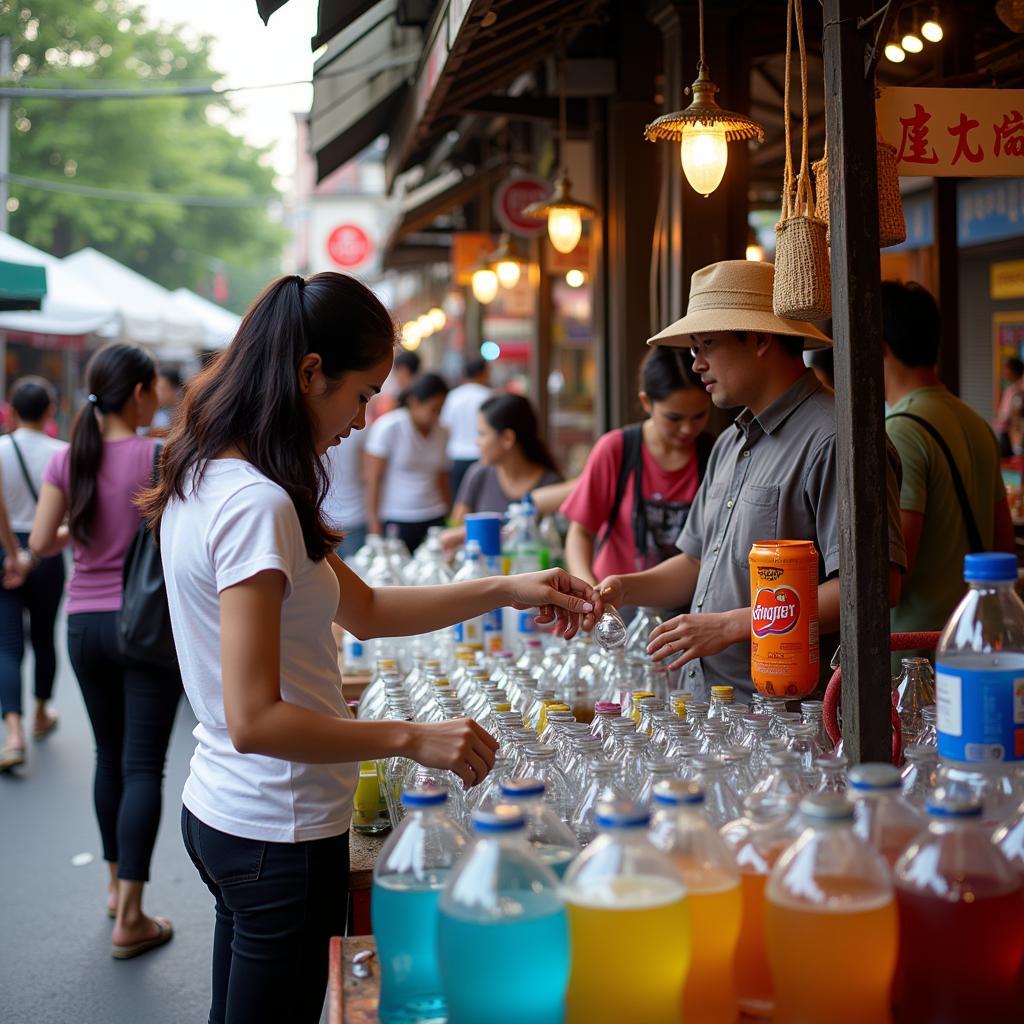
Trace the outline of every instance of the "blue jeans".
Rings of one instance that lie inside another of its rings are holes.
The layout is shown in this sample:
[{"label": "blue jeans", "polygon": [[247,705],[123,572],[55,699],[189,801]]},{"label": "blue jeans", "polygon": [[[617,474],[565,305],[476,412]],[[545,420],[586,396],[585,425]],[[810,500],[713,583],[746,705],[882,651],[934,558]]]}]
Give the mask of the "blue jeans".
[{"label": "blue jeans", "polygon": [[211,1024],[318,1024],[327,987],[329,939],[345,933],[349,863],[349,834],[298,843],[269,842],[232,836],[205,824],[183,806],[180,824],[187,852],[214,899],[216,919],[213,944]]},{"label": "blue jeans", "polygon": [[344,560],[350,558],[355,555],[360,548],[365,544],[368,533],[367,527],[363,525],[346,530],[344,538],[336,549],[337,554]]}]

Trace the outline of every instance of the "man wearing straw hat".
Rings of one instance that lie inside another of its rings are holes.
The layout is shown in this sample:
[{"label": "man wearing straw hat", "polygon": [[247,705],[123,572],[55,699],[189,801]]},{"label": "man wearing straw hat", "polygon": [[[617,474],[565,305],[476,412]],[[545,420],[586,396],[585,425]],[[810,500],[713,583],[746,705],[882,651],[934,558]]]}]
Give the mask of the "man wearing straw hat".
[{"label": "man wearing straw hat", "polygon": [[[755,541],[782,539],[814,541],[819,552],[819,619],[823,650],[819,663],[827,669],[831,651],[824,636],[839,631],[839,546],[834,397],[804,365],[803,351],[831,346],[831,341],[810,323],[780,319],[772,312],[773,264],[749,261],[724,261],[693,273],[687,315],[650,339],[648,343],[689,348],[695,369],[718,408],[743,408],[733,425],[717,439],[705,476],[677,545],[682,553],[645,572],[608,578],[598,586],[609,604],[672,607],[690,605],[691,612],[668,620],[652,634],[649,652],[672,669],[684,667],[680,687],[702,695],[710,684],[725,683],[751,693],[749,550]],[[900,524],[898,484],[890,463],[888,495],[891,601],[895,602],[906,560]]]}]

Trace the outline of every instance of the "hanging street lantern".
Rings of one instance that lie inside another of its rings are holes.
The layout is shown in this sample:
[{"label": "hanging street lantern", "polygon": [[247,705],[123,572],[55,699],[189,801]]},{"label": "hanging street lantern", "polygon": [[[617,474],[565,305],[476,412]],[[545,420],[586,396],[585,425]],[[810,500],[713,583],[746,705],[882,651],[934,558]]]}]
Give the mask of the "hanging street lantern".
[{"label": "hanging street lantern", "polygon": [[485,265],[480,265],[473,271],[471,279],[471,289],[476,301],[483,305],[487,305],[494,300],[497,295],[499,286],[497,274],[489,267]]},{"label": "hanging street lantern", "polygon": [[520,279],[522,268],[524,262],[511,236],[507,231],[500,236],[498,248],[487,258],[487,265],[495,271],[501,287],[508,289],[515,288]]}]

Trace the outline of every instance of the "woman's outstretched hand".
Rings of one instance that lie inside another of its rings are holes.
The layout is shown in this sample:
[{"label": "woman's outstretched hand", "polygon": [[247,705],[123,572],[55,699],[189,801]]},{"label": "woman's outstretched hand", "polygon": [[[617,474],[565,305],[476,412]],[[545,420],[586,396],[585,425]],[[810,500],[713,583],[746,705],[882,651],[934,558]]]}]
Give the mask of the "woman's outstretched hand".
[{"label": "woman's outstretched hand", "polygon": [[437,723],[419,725],[415,727],[410,755],[415,761],[427,767],[453,771],[462,778],[466,790],[484,780],[493,765],[499,742],[473,720],[466,718]]},{"label": "woman's outstretched hand", "polygon": [[539,610],[535,620],[541,626],[553,626],[552,632],[570,639],[575,636],[581,627],[592,628],[596,611],[599,615],[600,597],[592,586],[562,569],[556,568],[539,572],[516,575],[505,578],[509,589],[509,604],[521,611],[535,606]]}]

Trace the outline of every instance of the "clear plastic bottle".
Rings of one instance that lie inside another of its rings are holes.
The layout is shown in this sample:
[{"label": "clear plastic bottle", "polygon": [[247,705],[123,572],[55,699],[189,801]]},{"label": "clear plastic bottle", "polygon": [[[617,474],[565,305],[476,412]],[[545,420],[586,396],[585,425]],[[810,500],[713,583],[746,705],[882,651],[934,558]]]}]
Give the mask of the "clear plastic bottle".
[{"label": "clear plastic bottle", "polygon": [[1018,808],[1016,812],[998,827],[993,834],[992,841],[1015,868],[1019,875],[1024,879],[1024,802]]},{"label": "clear plastic bottle", "polygon": [[627,657],[644,661],[648,660],[647,647],[650,641],[650,635],[663,621],[654,608],[639,608],[631,621],[627,630],[625,641],[625,652]]},{"label": "clear plastic bottle", "polygon": [[651,844],[647,836],[649,813],[628,803],[601,804],[596,820],[601,834],[571,865],[563,886],[569,911],[572,965],[565,1024],[593,1024],[597,1022],[633,1022],[647,1024],[678,1024],[691,952],[691,928],[685,885],[673,861]]},{"label": "clear plastic bottle", "polygon": [[[890,1017],[889,997],[897,957],[898,925],[890,870],[882,857],[853,833],[853,805],[839,794],[817,794],[803,798],[800,808],[805,830],[798,840],[782,854],[771,873],[767,887],[765,935],[772,969],[776,1001],[775,1020],[792,1024],[874,1024],[888,1024]],[[813,958],[813,969],[808,971],[808,958]]]},{"label": "clear plastic bottle", "polygon": [[711,685],[710,690],[710,705],[707,720],[724,719],[726,706],[731,705],[734,699],[734,687],[727,685]]},{"label": "clear plastic bottle", "polygon": [[902,741],[904,747],[917,743],[922,729],[921,711],[923,707],[934,705],[936,701],[935,676],[928,658],[908,657],[901,659],[901,671],[896,683],[898,694],[898,712],[900,720]]},{"label": "clear plastic bottle", "polygon": [[660,782],[654,792],[655,813],[650,832],[651,843],[670,857],[683,877],[687,892],[693,941],[689,973],[684,988],[682,1016],[689,1024],[734,1024],[738,1014],[734,964],[740,931],[742,907],[739,872],[731,851],[703,812],[704,792],[699,783],[679,781]]},{"label": "clear plastic bottle", "polygon": [[727,767],[723,758],[715,755],[700,755],[691,759],[690,764],[703,788],[705,797],[703,809],[710,822],[718,829],[739,816],[741,808],[740,799],[729,783],[726,773]]},{"label": "clear plastic bottle", "polygon": [[598,809],[602,804],[625,801],[627,798],[620,781],[619,766],[615,761],[603,756],[596,759],[593,763],[583,792],[573,811],[571,826],[581,846],[587,846],[596,836],[598,831],[597,822]]},{"label": "clear plastic bottle", "polygon": [[[466,645],[475,651],[483,651],[488,637],[488,613],[476,616],[452,627],[455,643]],[[465,548],[465,562],[453,578],[457,582],[487,578],[492,574],[485,564],[479,544],[475,541],[467,541]]]},{"label": "clear plastic bottle", "polygon": [[435,939],[439,901],[450,872],[470,842],[460,828],[446,815],[447,792],[435,786],[404,792],[402,800],[407,812],[403,821],[383,845],[374,868],[371,914],[381,974],[379,1017],[384,1024],[412,1022],[444,1022],[446,1013]]},{"label": "clear plastic bottle", "polygon": [[848,772],[849,795],[854,801],[855,833],[879,852],[892,867],[912,841],[927,827],[925,815],[902,797],[899,769],[888,763],[865,763],[854,767]]},{"label": "clear plastic bottle", "polygon": [[536,854],[559,878],[564,877],[567,869],[581,849],[573,831],[562,821],[545,800],[545,783],[538,778],[518,777],[501,782],[500,789],[502,801],[519,807],[527,817],[526,838]]},{"label": "clear plastic bottle", "polygon": [[576,800],[573,788],[557,761],[554,748],[538,743],[529,745],[524,748],[518,774],[524,776],[541,780],[545,785],[545,800],[561,820],[566,824],[571,821]]},{"label": "clear plastic bottle", "polygon": [[936,748],[922,744],[912,744],[905,749],[905,760],[902,775],[902,792],[905,799],[923,812],[927,800],[935,786],[938,764]]},{"label": "clear plastic bottle", "polygon": [[437,941],[449,1024],[519,1024],[526,1020],[538,1024],[563,1024],[569,968],[569,940],[565,908],[556,877],[539,859],[526,841],[526,817],[521,809],[504,804],[491,811],[477,810],[472,821],[476,842],[451,875],[441,897]]},{"label": "clear plastic bottle", "polygon": [[816,758],[815,765],[819,777],[816,791],[823,792],[846,793],[848,789],[848,779],[847,775],[848,761],[845,755],[837,755],[832,754]]},{"label": "clear plastic bottle", "polygon": [[900,934],[900,954],[893,991],[894,1010],[899,1024],[931,1024],[935,1022],[1005,1022],[1022,1018],[1021,969],[1024,952],[1024,898],[1021,879],[979,823],[982,808],[979,801],[960,801],[939,796],[928,803],[928,830],[918,838],[896,865],[895,878]]},{"label": "clear plastic bottle", "polygon": [[367,708],[382,700],[384,695],[385,676],[398,673],[398,663],[396,659],[389,657],[387,658],[378,658],[374,672],[369,683],[360,696],[357,711],[357,718],[366,718]]}]

